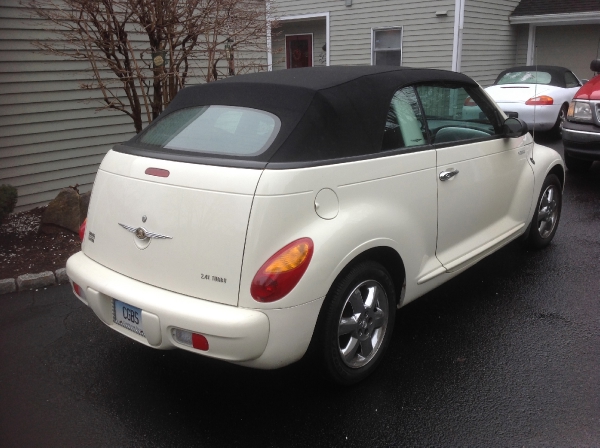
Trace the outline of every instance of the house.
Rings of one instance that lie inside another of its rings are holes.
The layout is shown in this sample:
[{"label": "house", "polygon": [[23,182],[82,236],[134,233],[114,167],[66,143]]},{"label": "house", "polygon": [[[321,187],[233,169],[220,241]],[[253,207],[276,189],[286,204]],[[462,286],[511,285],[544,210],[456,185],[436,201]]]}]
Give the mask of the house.
[{"label": "house", "polygon": [[593,76],[588,66],[591,60],[598,57],[600,36],[600,0],[443,0],[426,2],[410,0],[367,1],[363,0],[332,0],[320,2],[309,0],[273,0],[273,4],[280,21],[279,33],[272,37],[273,54],[268,57],[273,70],[300,66],[372,64],[397,65],[412,67],[430,67],[464,72],[484,86],[492,84],[499,72],[514,65],[536,64],[569,66],[581,79]]},{"label": "house", "polygon": [[[529,63],[562,65],[572,68],[580,78],[590,78],[589,61],[598,56],[600,37],[600,0],[324,0],[271,0],[266,2],[267,16],[278,19],[280,26],[264,37],[272,48],[265,58],[271,70],[305,66],[379,64],[438,68],[466,73],[484,86],[491,85],[500,71],[511,66]],[[99,92],[82,90],[78,87],[89,80],[87,63],[42,54],[30,45],[32,40],[53,38],[48,26],[26,16],[27,12],[20,0],[3,0],[0,6],[0,183],[10,183],[19,189],[18,211],[46,204],[64,187],[79,184],[82,192],[91,190],[99,162],[112,145],[130,139],[134,134],[133,124],[125,114],[112,111],[97,111]]]}]

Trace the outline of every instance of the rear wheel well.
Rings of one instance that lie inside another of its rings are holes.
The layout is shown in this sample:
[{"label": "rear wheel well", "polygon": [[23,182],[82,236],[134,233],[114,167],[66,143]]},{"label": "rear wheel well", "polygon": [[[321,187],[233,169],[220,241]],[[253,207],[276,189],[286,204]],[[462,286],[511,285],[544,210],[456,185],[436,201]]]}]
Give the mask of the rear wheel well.
[{"label": "rear wheel well", "polygon": [[396,304],[400,304],[404,285],[405,276],[406,276],[404,264],[400,256],[397,251],[389,247],[383,246],[368,249],[357,256],[342,270],[338,276],[338,278],[342,277],[344,273],[357,264],[367,260],[372,260],[382,265],[389,273],[393,282],[396,295]]}]

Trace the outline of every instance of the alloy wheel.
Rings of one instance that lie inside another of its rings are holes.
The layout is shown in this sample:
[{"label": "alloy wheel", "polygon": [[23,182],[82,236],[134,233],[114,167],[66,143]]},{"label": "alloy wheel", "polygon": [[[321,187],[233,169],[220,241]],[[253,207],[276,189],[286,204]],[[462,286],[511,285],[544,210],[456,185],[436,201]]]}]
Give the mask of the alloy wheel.
[{"label": "alloy wheel", "polygon": [[384,288],[377,282],[373,280],[368,280],[359,284],[348,296],[342,309],[338,326],[338,346],[340,355],[343,361],[348,367],[355,368],[363,367],[371,361],[381,346],[385,336],[388,318],[388,299]]},{"label": "alloy wheel", "polygon": [[544,192],[540,201],[537,220],[538,230],[540,237],[547,238],[552,232],[556,223],[558,215],[558,211],[556,198],[558,194],[557,187],[554,185],[549,185]]}]

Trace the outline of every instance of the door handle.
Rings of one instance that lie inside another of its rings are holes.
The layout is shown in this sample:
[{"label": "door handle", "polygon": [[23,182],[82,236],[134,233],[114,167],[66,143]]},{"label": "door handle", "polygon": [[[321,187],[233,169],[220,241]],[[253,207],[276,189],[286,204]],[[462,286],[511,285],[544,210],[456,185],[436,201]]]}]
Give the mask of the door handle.
[{"label": "door handle", "polygon": [[442,171],[439,175],[439,177],[441,181],[446,181],[451,179],[459,173],[459,170],[453,169],[448,169],[450,170]]}]

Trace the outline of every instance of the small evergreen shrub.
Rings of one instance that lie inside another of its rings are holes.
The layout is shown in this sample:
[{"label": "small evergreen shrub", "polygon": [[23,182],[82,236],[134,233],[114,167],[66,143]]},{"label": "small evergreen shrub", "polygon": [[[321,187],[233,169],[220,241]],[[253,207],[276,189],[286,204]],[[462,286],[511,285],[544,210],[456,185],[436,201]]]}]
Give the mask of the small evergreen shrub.
[{"label": "small evergreen shrub", "polygon": [[13,211],[15,206],[17,202],[18,194],[16,188],[10,185],[2,184],[0,187],[0,221],[2,221],[7,215]]}]

